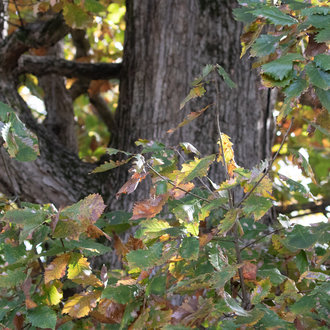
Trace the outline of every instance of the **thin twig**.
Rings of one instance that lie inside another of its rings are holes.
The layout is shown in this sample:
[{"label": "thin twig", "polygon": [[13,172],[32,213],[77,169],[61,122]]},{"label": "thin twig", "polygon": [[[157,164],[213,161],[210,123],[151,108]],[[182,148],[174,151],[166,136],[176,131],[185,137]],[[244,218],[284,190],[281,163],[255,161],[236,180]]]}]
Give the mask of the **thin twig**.
[{"label": "thin twig", "polygon": [[17,14],[22,28],[24,29],[24,23],[21,16],[20,12],[17,5],[16,0],[13,0]]},{"label": "thin twig", "polygon": [[[244,279],[243,271],[243,267],[240,267],[238,270],[242,294],[242,307],[245,309],[249,309],[251,304],[250,301],[245,284]],[[238,229],[237,221],[234,225],[233,229],[235,241],[235,251],[237,260],[237,264],[242,264],[241,251],[239,246]]]},{"label": "thin twig", "polygon": [[[201,179],[203,178],[199,178],[199,177],[197,178],[200,183],[216,198],[218,197],[215,193],[215,192],[211,190],[209,186]],[[176,147],[174,149],[177,154],[181,157],[184,162],[186,162],[186,159],[185,158]],[[206,177],[210,180],[207,176]]]},{"label": "thin twig", "polygon": [[290,125],[287,131],[284,136],[280,146],[268,166],[265,172],[262,176],[253,187],[242,199],[238,204],[237,207],[240,207],[243,202],[249,197],[258,186],[261,182],[267,175],[271,169],[274,162],[283,146],[286,139],[292,127],[294,119],[294,117],[292,117]]},{"label": "thin twig", "polygon": [[9,170],[8,165],[5,158],[3,154],[4,151],[2,146],[1,145],[0,150],[1,156],[5,169],[7,175],[10,182],[10,184],[13,190],[15,196],[15,200],[18,207],[21,208],[21,204],[19,195],[16,189],[17,182],[16,181],[14,177],[15,176],[12,176]]},{"label": "thin twig", "polygon": [[[225,170],[226,181],[230,179],[228,171],[226,162],[225,157],[222,139],[222,135],[220,125],[220,102],[219,97],[220,99],[220,93],[217,81],[217,79],[215,79],[216,94],[217,98],[216,105],[216,116],[218,133],[222,159],[223,159],[223,163]],[[234,204],[233,200],[233,196],[230,189],[227,189],[228,193],[228,197],[229,203],[230,208],[233,208]]]},{"label": "thin twig", "polygon": [[[148,168],[152,170],[155,174],[165,181],[172,185],[173,186],[177,189],[182,191],[201,200],[202,200],[207,203],[210,203],[211,201],[200,196],[184,189],[178,186],[171,180],[167,178],[162,175],[149,164],[146,164]],[[219,206],[219,208],[221,208],[225,210],[228,210],[223,206]]]},{"label": "thin twig", "polygon": [[277,229],[262,236],[250,243],[240,249],[240,251],[241,251],[255,244],[263,239],[268,236],[283,230],[286,228],[279,228],[281,229]]}]

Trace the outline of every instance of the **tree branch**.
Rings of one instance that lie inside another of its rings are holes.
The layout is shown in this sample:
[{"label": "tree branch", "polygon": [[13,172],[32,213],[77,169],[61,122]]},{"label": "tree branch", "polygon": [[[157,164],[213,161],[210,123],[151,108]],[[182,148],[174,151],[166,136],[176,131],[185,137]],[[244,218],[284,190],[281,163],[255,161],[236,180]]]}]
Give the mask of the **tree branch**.
[{"label": "tree branch", "polygon": [[35,56],[25,55],[20,58],[19,63],[18,72],[19,74],[26,73],[31,73],[37,76],[40,76],[55,73],[62,76],[81,78],[87,78],[92,80],[105,79],[119,79],[121,67],[121,63],[83,63],[74,61],[70,61],[54,57],[55,56],[41,56],[43,57]]},{"label": "tree branch", "polygon": [[24,25],[24,29],[20,28],[6,38],[0,45],[0,61],[2,69],[10,72],[17,66],[17,62],[21,55],[30,48],[48,47],[53,45],[64,37],[69,32],[69,28],[65,23],[62,14],[56,14],[58,15],[45,16],[41,19],[29,24]]},{"label": "tree branch", "polygon": [[274,162],[283,146],[286,139],[288,135],[291,130],[293,124],[294,118],[295,117],[292,117],[290,125],[284,136],[280,146],[270,162],[265,172],[261,177],[256,183],[250,191],[246,194],[244,196],[239,203],[238,202],[237,208],[241,206],[244,201],[249,197],[258,186],[261,182],[267,175],[271,169]]},{"label": "tree branch", "polygon": [[298,203],[285,206],[276,206],[275,208],[277,213],[288,214],[294,211],[303,210],[310,211],[305,214],[302,215],[305,215],[312,214],[322,212],[320,213],[325,213],[326,211],[326,206],[327,208],[330,204],[330,199],[328,198],[323,200],[301,204]]}]

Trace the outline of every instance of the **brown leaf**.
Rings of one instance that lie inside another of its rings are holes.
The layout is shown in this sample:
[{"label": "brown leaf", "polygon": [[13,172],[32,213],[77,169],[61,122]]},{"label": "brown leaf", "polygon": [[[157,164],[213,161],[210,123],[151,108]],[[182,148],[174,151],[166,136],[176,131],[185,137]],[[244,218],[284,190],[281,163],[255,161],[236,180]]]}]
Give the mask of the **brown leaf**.
[{"label": "brown leaf", "polygon": [[120,194],[129,194],[135,191],[138,185],[141,181],[145,179],[148,173],[141,173],[135,172],[131,177],[120,189],[117,193],[116,196],[117,200],[118,199]]},{"label": "brown leaf", "polygon": [[125,244],[129,251],[134,250],[142,249],[146,247],[145,246],[142,240],[135,238],[131,235],[128,240],[126,244]]},{"label": "brown leaf", "polygon": [[97,303],[100,298],[102,292],[100,291],[95,291],[91,292],[85,292],[78,294],[76,294],[68,299],[68,300],[65,304],[62,310],[62,314],[68,314],[74,318],[80,318],[85,316],[89,314],[92,309],[95,308]]},{"label": "brown leaf", "polygon": [[[182,198],[185,196],[187,192],[191,191],[194,187],[195,185],[191,182],[187,182],[189,183],[184,183],[180,184],[176,187],[175,187],[169,191],[170,196],[177,200]],[[182,188],[180,189],[177,188]]]},{"label": "brown leaf", "polygon": [[112,301],[108,299],[102,299],[98,305],[97,309],[93,310],[90,314],[93,318],[102,323],[112,324],[115,323],[121,323],[122,318],[125,310],[125,305],[119,304]]},{"label": "brown leaf", "polygon": [[89,225],[87,228],[86,232],[87,236],[88,236],[95,239],[95,238],[99,238],[100,236],[104,236],[110,241],[112,240],[110,236],[103,231],[101,229],[94,225]]},{"label": "brown leaf", "polygon": [[46,267],[44,277],[45,284],[55,279],[61,279],[65,274],[67,265],[70,259],[70,254],[66,253],[61,255],[57,257]]},{"label": "brown leaf", "polygon": [[136,220],[142,218],[147,218],[149,219],[155,217],[161,211],[169,196],[168,194],[162,194],[164,195],[159,195],[155,198],[150,199],[135,203],[133,210],[133,215],[130,220]]},{"label": "brown leaf", "polygon": [[88,219],[89,222],[95,223],[99,218],[102,214],[106,206],[103,201],[102,197],[98,194],[92,194],[81,200],[79,219],[83,221],[83,220]]},{"label": "brown leaf", "polygon": [[17,312],[13,320],[13,323],[15,327],[15,330],[19,330],[23,329],[24,321],[24,316],[19,312]]},{"label": "brown leaf", "polygon": [[102,282],[105,284],[108,280],[107,266],[106,268],[105,264],[104,263],[101,269],[100,277]]},{"label": "brown leaf", "polygon": [[30,289],[32,284],[32,280],[31,277],[29,277],[23,282],[22,287],[22,289],[24,293],[26,298],[25,300],[26,308],[29,309],[37,307],[37,304],[31,299],[30,294]]},{"label": "brown leaf", "polygon": [[256,265],[252,263],[248,262],[245,262],[243,266],[243,275],[244,279],[251,280],[256,280],[257,269],[258,269]]},{"label": "brown leaf", "polygon": [[310,36],[309,34],[309,39],[308,44],[305,51],[305,55],[309,57],[313,57],[317,55],[317,54],[321,54],[326,52],[328,48],[326,44],[327,43],[318,43],[315,39],[315,34],[311,34]]},{"label": "brown leaf", "polygon": [[122,257],[126,255],[129,251],[128,249],[117,234],[115,233],[113,233],[114,245],[115,250],[117,255],[120,257]]}]

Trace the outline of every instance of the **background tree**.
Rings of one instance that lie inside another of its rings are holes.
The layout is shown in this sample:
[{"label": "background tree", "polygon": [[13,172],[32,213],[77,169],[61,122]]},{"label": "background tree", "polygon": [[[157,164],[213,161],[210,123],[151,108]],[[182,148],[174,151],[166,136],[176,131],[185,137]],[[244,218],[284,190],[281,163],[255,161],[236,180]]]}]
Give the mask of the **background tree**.
[{"label": "background tree", "polygon": [[[238,86],[235,91],[224,85],[219,85],[221,122],[222,130],[232,137],[238,156],[238,164],[249,166],[270,155],[273,132],[270,94],[262,89],[249,59],[240,60],[240,34],[243,26],[234,20],[232,10],[236,5],[230,1],[175,1],[159,2],[147,1],[127,1],[126,30],[123,63],[111,63],[115,58],[106,54],[106,50],[97,50],[95,46],[93,15],[99,15],[99,37],[104,40],[107,33],[111,34],[110,23],[106,15],[111,15],[121,2],[116,0],[106,11],[107,2],[86,1],[86,6],[64,1],[42,2],[33,6],[38,15],[34,16],[31,8],[23,1],[9,2],[8,9],[9,14],[3,11],[2,18],[9,28],[9,35],[2,41],[0,53],[1,73],[1,100],[15,110],[23,121],[38,137],[40,148],[40,157],[34,162],[22,164],[4,154],[0,162],[1,169],[0,190],[9,195],[18,195],[22,199],[40,203],[51,202],[58,206],[69,204],[92,192],[100,192],[108,204],[116,204],[113,197],[125,180],[125,171],[119,170],[110,176],[102,174],[87,175],[96,166],[90,162],[83,162],[78,156],[77,121],[74,113],[75,101],[82,94],[87,95],[96,112],[111,133],[111,147],[133,151],[135,139],[144,138],[174,144],[188,140],[204,154],[217,150],[213,141],[217,134],[214,105],[207,110],[203,119],[170,135],[165,132],[174,127],[183,117],[185,112],[200,110],[200,106],[193,103],[180,112],[180,103],[189,91],[189,85],[204,64],[218,63],[226,69]],[[43,120],[37,120],[18,92],[18,86],[30,83],[44,100],[47,114]],[[105,100],[100,95],[96,81],[120,78],[120,92],[119,105],[114,116]],[[75,47],[75,61],[64,60],[60,43],[64,39]],[[204,106],[215,102],[216,93],[213,89]],[[77,78],[69,89],[64,78]],[[220,178],[219,169],[213,169],[212,178]],[[39,83],[31,82],[29,74],[37,75]],[[4,160],[8,165],[10,176],[5,170]],[[103,63],[93,63],[101,59]]]}]

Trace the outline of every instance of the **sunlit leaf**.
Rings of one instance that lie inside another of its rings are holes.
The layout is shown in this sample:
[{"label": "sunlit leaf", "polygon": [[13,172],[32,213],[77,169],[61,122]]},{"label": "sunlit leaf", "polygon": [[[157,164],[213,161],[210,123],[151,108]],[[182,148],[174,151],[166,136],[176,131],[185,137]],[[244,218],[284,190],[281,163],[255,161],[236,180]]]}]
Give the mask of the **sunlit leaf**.
[{"label": "sunlit leaf", "polygon": [[71,317],[76,318],[80,318],[85,316],[89,314],[92,309],[96,307],[97,302],[100,300],[101,292],[102,291],[94,291],[90,292],[84,292],[77,294],[74,295],[68,299],[64,306],[62,310],[62,314],[69,314]]},{"label": "sunlit leaf", "polygon": [[270,291],[272,286],[270,281],[269,279],[265,279],[258,282],[257,282],[256,286],[253,291],[251,297],[251,303],[253,304],[257,304],[267,297]]},{"label": "sunlit leaf", "polygon": [[138,287],[135,285],[121,285],[117,286],[110,286],[103,290],[102,294],[102,298],[106,298],[121,304],[126,304],[133,301],[137,295],[138,295],[139,291]]},{"label": "sunlit leaf", "polygon": [[44,280],[45,284],[49,283],[51,281],[56,279],[60,279],[64,276],[66,272],[66,268],[70,259],[70,255],[69,253],[65,253],[55,258],[45,269]]},{"label": "sunlit leaf", "polygon": [[263,17],[267,19],[272,23],[276,25],[286,25],[290,26],[294,24],[298,23],[297,19],[285,14],[279,9],[276,7],[264,7],[264,8],[251,11],[252,14],[258,17]]},{"label": "sunlit leaf", "polygon": [[203,96],[204,95],[206,91],[202,84],[196,86],[191,89],[187,97],[181,102],[180,106],[180,110],[184,107],[186,103],[190,101],[191,99]]},{"label": "sunlit leaf", "polygon": [[329,276],[325,274],[320,272],[306,271],[300,276],[299,281],[299,282],[303,280],[304,279],[313,280],[324,281],[328,281],[330,280],[330,276]]},{"label": "sunlit leaf", "polygon": [[151,218],[155,217],[158,213],[160,213],[164,205],[168,199],[168,194],[164,194],[166,195],[159,195],[155,198],[150,199],[135,203],[134,206],[133,211],[133,215],[130,220],[136,220],[142,218]]},{"label": "sunlit leaf", "polygon": [[270,62],[266,64],[262,65],[263,72],[267,74],[276,79],[281,80],[288,76],[292,69],[293,63],[295,61],[302,61],[305,59],[300,55],[295,53],[292,53],[285,55],[276,60]]},{"label": "sunlit leaf", "polygon": [[198,111],[189,113],[182,122],[181,122],[174,128],[168,130],[167,133],[172,133],[178,129],[184,126],[200,116],[202,114],[211,106],[213,105],[211,104],[209,105],[208,105],[202,109]]},{"label": "sunlit leaf", "polygon": [[251,195],[244,201],[243,206],[243,212],[247,215],[253,215],[256,221],[262,218],[273,205],[271,200],[267,198],[259,196]]},{"label": "sunlit leaf", "polygon": [[230,209],[226,214],[224,218],[221,222],[219,226],[220,231],[218,232],[221,234],[225,234],[232,228],[236,221],[237,220],[239,219],[240,211],[239,209]]}]

